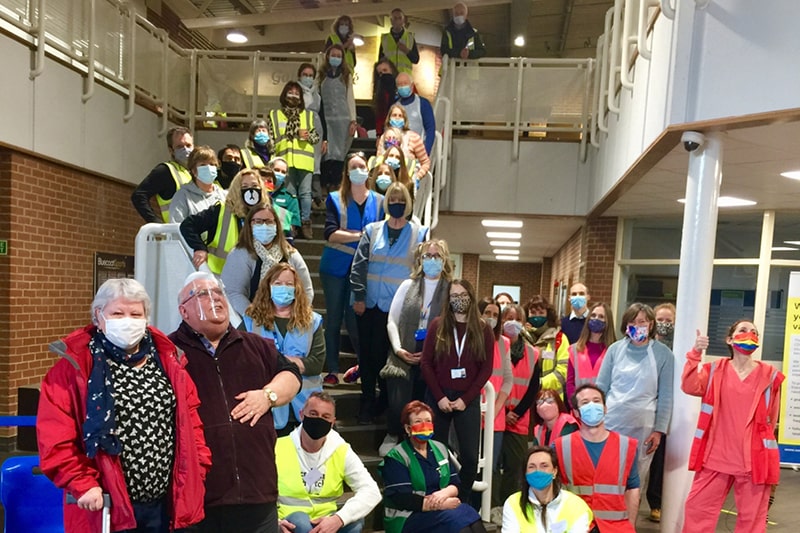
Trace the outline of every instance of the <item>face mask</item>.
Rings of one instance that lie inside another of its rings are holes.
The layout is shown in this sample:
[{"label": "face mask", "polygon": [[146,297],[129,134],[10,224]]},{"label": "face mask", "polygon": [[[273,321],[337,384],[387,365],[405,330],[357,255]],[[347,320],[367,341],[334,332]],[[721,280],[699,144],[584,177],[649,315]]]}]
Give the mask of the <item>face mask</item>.
[{"label": "face mask", "polygon": [[295,286],[277,285],[271,285],[270,288],[271,294],[271,298],[274,304],[280,307],[284,307],[290,305],[295,299]]},{"label": "face mask", "polygon": [[649,329],[647,325],[641,326],[629,325],[627,329],[627,334],[630,339],[634,342],[640,343],[645,341],[648,337]]},{"label": "face mask", "polygon": [[332,422],[327,421],[322,418],[305,416],[303,419],[303,429],[312,440],[317,440],[326,436],[332,428]]},{"label": "face mask", "polygon": [[591,402],[581,406],[579,410],[581,421],[586,425],[590,427],[596,427],[604,420],[605,414],[603,405],[599,403]]},{"label": "face mask", "polygon": [[672,336],[674,332],[674,323],[664,322],[656,322],[655,327],[656,325],[656,331],[657,335],[662,336],[660,337],[668,338]]},{"label": "face mask", "polygon": [[265,146],[270,139],[270,138],[267,132],[261,131],[260,131],[256,133],[255,132],[254,139],[255,144],[263,146],[264,144]]},{"label": "face mask", "polygon": [[286,175],[283,173],[277,172],[273,172],[274,176],[274,180],[276,188],[280,188],[283,184],[285,180]]},{"label": "face mask", "polygon": [[342,58],[340,57],[330,56],[328,60],[330,66],[334,68],[338,68],[342,63]]},{"label": "face mask", "polygon": [[147,324],[146,320],[142,318],[122,317],[124,318],[105,319],[105,325],[103,333],[111,343],[120,348],[127,350],[139,344],[145,333]]},{"label": "face mask", "polygon": [[400,166],[400,161],[398,158],[394,157],[387,157],[384,162],[394,170],[399,170]]},{"label": "face mask", "polygon": [[223,161],[221,164],[222,172],[231,179],[241,170],[241,165],[234,161]]},{"label": "face mask", "polygon": [[313,76],[305,76],[305,75],[300,77],[299,81],[301,85],[305,87],[310,89],[313,85],[313,80],[314,80]]},{"label": "face mask", "polygon": [[605,321],[598,319],[590,319],[588,322],[588,329],[593,333],[600,333],[604,331],[606,327]]},{"label": "face mask", "polygon": [[243,201],[246,205],[251,206],[258,205],[261,201],[261,188],[251,188],[249,189],[242,189],[241,193]]},{"label": "face mask", "polygon": [[484,317],[484,321],[489,325],[492,330],[494,330],[497,324],[497,319],[493,317]]},{"label": "face mask", "polygon": [[266,187],[267,192],[271,193],[275,190],[275,186],[274,181],[265,181],[264,183],[265,189]]},{"label": "face mask", "polygon": [[528,472],[525,477],[528,484],[535,490],[543,490],[550,486],[554,478],[554,473],[549,473],[542,471],[535,471],[533,472]]},{"label": "face mask", "polygon": [[405,215],[406,205],[403,201],[403,203],[394,203],[388,205],[388,210],[390,217],[395,218],[401,218]]},{"label": "face mask", "polygon": [[180,164],[185,167],[187,166],[189,156],[193,150],[188,147],[178,147],[173,152],[173,159]]},{"label": "face mask", "polygon": [[759,338],[757,332],[738,333],[732,337],[732,347],[735,351],[745,355],[751,355],[759,346]]},{"label": "face mask", "polygon": [[545,316],[532,316],[534,317],[529,317],[527,320],[529,324],[538,329],[540,327],[544,325],[547,321],[547,317]]},{"label": "face mask", "polygon": [[422,264],[423,271],[425,275],[431,278],[435,278],[439,276],[443,269],[443,260],[440,258],[429,258],[427,259],[423,259]]},{"label": "face mask", "polygon": [[197,167],[196,172],[198,180],[205,184],[210,185],[216,180],[217,176],[217,167],[213,165],[202,165]]},{"label": "face mask", "polygon": [[571,306],[576,310],[579,310],[584,308],[586,304],[586,296],[572,296],[570,299]]},{"label": "face mask", "polygon": [[457,314],[466,314],[470,306],[471,300],[468,294],[462,294],[464,295],[451,296],[450,301],[450,306],[452,311]]},{"label": "face mask", "polygon": [[277,226],[274,224],[259,224],[252,227],[252,235],[255,240],[265,245],[271,243],[274,239],[277,233]]},{"label": "face mask", "polygon": [[404,124],[405,124],[405,120],[401,118],[391,118],[389,122],[390,126],[397,128],[403,128]]},{"label": "face mask", "polygon": [[368,171],[363,168],[353,168],[349,170],[349,178],[352,184],[362,185],[367,182],[368,176]]},{"label": "face mask", "polygon": [[466,20],[466,16],[453,16],[453,21],[456,26],[460,26],[464,24]]},{"label": "face mask", "polygon": [[348,35],[350,29],[349,25],[345,24],[342,24],[338,26],[338,31],[339,35],[343,37]]},{"label": "face mask", "polygon": [[384,192],[392,182],[392,180],[390,176],[383,174],[378,176],[376,180],[376,185],[378,189],[382,192]]},{"label": "face mask", "polygon": [[412,90],[411,86],[398,86],[397,91],[399,96],[403,98],[407,98],[408,97],[412,94]]},{"label": "face mask", "polygon": [[396,139],[386,139],[384,142],[384,146],[386,150],[388,150],[393,147],[398,146],[399,146],[399,141]]},{"label": "face mask", "polygon": [[410,426],[410,436],[417,439],[426,441],[432,439],[434,431],[433,422],[419,422],[421,423],[414,424]]},{"label": "face mask", "polygon": [[512,320],[508,320],[503,325],[503,329],[507,336],[512,337],[517,337],[522,330],[523,326],[521,322]]},{"label": "face mask", "polygon": [[287,94],[286,97],[287,105],[291,107],[294,107],[298,105],[300,101],[300,96],[295,94]]}]

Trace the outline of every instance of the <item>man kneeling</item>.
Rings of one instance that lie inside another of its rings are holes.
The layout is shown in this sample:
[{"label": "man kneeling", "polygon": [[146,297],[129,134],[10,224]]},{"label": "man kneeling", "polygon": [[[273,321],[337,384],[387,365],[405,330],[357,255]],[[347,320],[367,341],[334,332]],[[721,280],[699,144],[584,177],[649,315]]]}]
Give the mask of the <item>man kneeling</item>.
[{"label": "man kneeling", "polygon": [[[278,511],[282,533],[326,533],[331,532],[360,533],[364,524],[364,517],[381,501],[381,494],[377,484],[354,451],[332,427],[335,420],[335,402],[327,392],[313,392],[300,412],[301,424],[292,433],[277,440],[276,448],[276,463],[278,467]],[[347,484],[355,494],[337,511],[337,499],[344,493],[343,482]]]}]

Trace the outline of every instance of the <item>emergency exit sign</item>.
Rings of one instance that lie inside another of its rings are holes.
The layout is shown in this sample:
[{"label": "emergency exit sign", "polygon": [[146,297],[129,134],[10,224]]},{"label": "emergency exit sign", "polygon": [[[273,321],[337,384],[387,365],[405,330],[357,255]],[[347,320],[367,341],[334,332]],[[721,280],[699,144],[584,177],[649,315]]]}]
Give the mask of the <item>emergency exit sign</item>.
[{"label": "emergency exit sign", "polygon": [[7,255],[8,251],[8,245],[7,240],[0,240],[0,255],[4,256]]}]

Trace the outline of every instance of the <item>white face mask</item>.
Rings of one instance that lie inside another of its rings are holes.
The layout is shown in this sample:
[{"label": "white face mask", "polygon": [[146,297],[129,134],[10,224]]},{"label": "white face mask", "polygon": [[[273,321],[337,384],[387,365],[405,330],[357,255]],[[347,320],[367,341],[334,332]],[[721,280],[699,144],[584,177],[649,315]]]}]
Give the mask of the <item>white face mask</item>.
[{"label": "white face mask", "polygon": [[105,319],[104,333],[106,337],[111,343],[120,348],[127,350],[139,344],[145,333],[147,324],[147,320],[142,318],[122,317],[124,318]]}]

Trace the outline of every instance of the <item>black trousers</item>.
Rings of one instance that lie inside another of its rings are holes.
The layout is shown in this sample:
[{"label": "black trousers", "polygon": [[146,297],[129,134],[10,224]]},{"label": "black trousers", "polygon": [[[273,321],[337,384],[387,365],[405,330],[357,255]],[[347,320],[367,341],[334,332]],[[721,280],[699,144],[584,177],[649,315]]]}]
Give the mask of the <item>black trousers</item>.
[{"label": "black trousers", "polygon": [[666,435],[663,435],[659,446],[654,453],[649,472],[649,481],[646,495],[650,509],[661,509],[662,493],[663,477],[665,454],[667,439]]},{"label": "black trousers", "polygon": [[388,405],[387,428],[388,434],[399,437],[401,441],[404,436],[404,432],[400,418],[403,407],[412,400],[424,400],[425,390],[425,384],[422,378],[419,365],[412,365],[409,370],[409,379],[397,378],[386,378],[386,384],[388,395]]},{"label": "black trousers", "polygon": [[362,408],[375,409],[375,393],[376,385],[380,384],[380,395],[378,399],[378,411],[388,405],[388,399],[385,380],[379,378],[379,373],[385,364],[390,346],[387,330],[388,312],[381,311],[378,307],[366,309],[362,315],[356,317],[358,330],[360,348],[359,359],[359,371],[361,383],[362,399]]},{"label": "black trousers", "polygon": [[198,533],[279,533],[277,507],[276,503],[266,503],[264,504],[225,505],[205,508],[205,518],[197,527]]},{"label": "black trousers", "polygon": [[[434,412],[434,439],[443,443],[448,443],[451,423],[454,427],[459,446],[459,459],[461,463],[459,497],[462,502],[471,502],[472,487],[477,475],[477,466],[480,446],[481,430],[480,397],[478,396],[469,403],[464,411],[456,411],[445,413],[439,410],[437,402],[429,391],[426,395],[427,402],[432,408]],[[460,396],[461,392],[444,389],[444,393],[451,400],[455,400]]]}]

